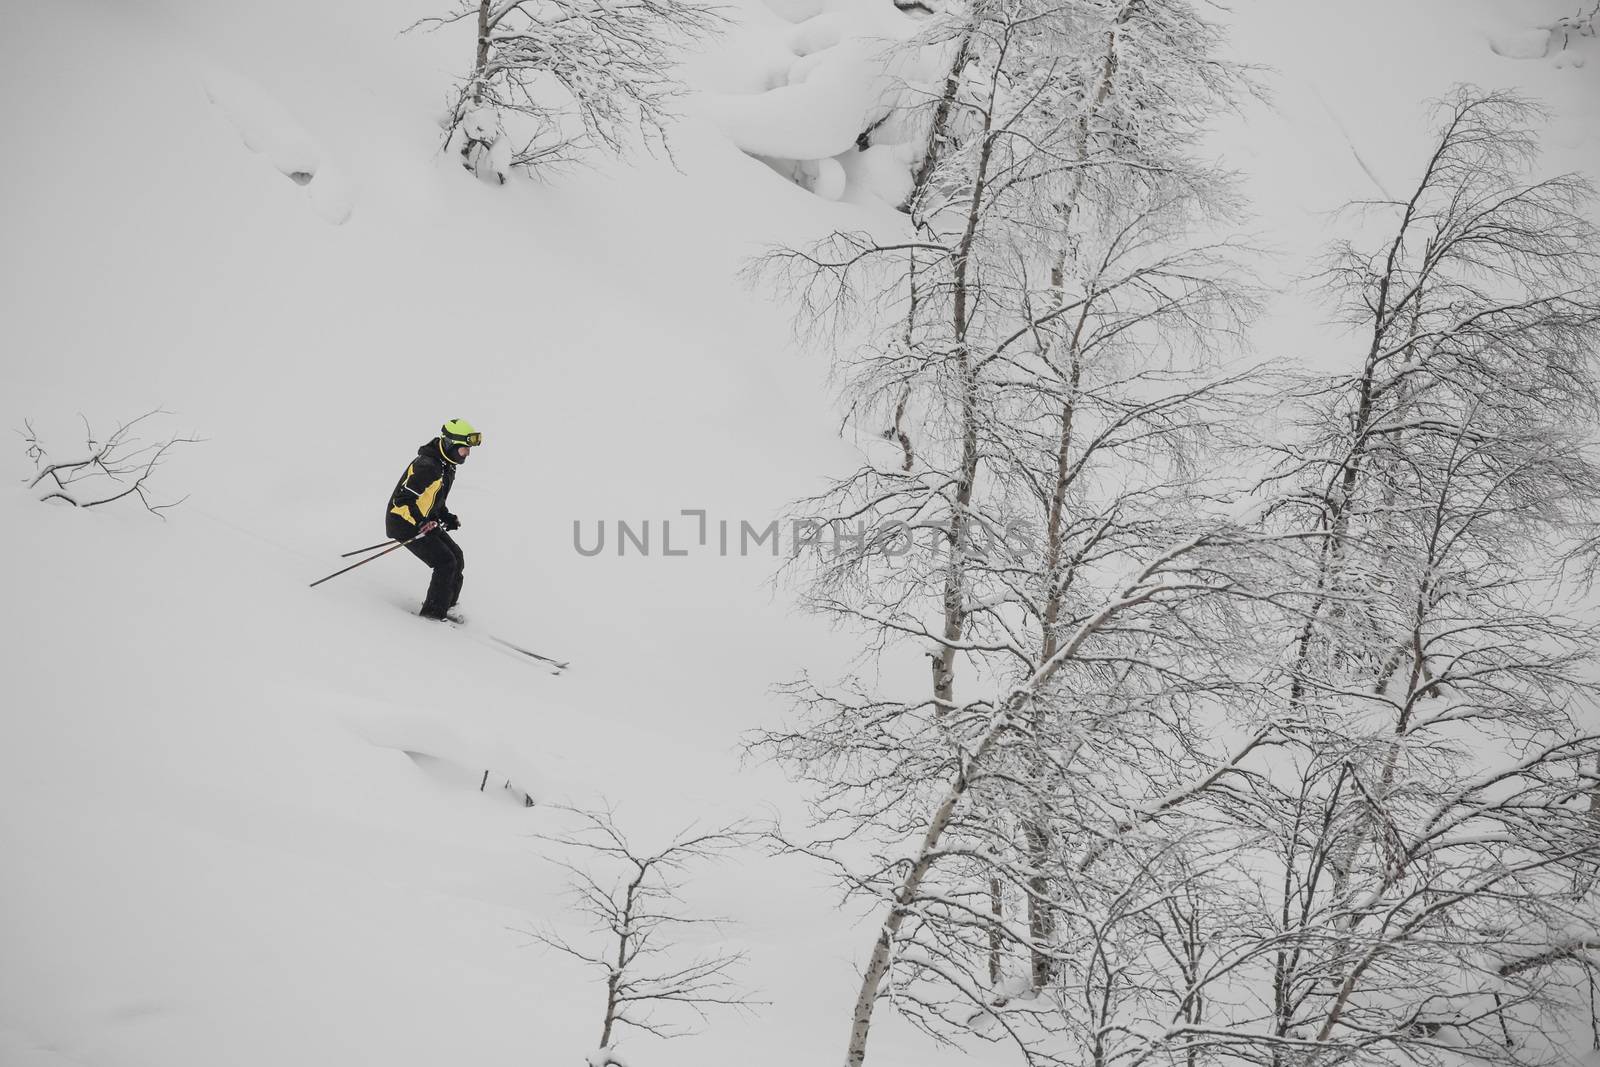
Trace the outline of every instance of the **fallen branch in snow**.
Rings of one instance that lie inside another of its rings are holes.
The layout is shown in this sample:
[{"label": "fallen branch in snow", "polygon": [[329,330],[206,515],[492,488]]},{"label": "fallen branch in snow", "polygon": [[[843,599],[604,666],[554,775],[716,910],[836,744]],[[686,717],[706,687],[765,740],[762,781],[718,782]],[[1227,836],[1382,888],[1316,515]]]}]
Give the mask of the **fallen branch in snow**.
[{"label": "fallen branch in snow", "polygon": [[[60,498],[75,507],[90,508],[135,494],[147,510],[155,514],[181,503],[186,497],[167,503],[155,503],[146,484],[174,445],[203,441],[198,437],[173,435],[153,444],[142,445],[131,432],[138,424],[151,417],[170,413],[158,408],[119,425],[105,441],[98,441],[87,419],[83,419],[87,456],[69,461],[48,463],[48,453],[30,420],[24,420],[24,430],[19,431],[26,444],[26,455],[34,463],[36,472],[29,484],[30,489],[37,488],[48,479],[55,486],[40,497],[41,502]],[[108,479],[114,486],[106,487],[101,479]]]}]

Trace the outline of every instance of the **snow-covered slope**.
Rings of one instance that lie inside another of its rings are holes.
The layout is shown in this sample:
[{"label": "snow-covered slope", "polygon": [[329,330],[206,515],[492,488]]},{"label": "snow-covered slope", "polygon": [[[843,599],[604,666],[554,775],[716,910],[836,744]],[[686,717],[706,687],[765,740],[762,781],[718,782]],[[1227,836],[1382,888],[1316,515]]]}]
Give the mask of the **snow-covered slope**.
[{"label": "snow-covered slope", "polygon": [[[803,4],[751,10],[740,31],[694,66],[709,88],[674,139],[679,169],[649,158],[501,189],[477,182],[435,151],[445,84],[470,56],[470,34],[396,35],[431,7],[422,0],[134,1],[0,8],[3,147],[0,418],[32,425],[58,459],[80,447],[79,412],[99,431],[160,405],[156,431],[196,433],[158,473],[156,492],[189,498],[159,521],[128,501],[89,511],[36,503],[20,438],[0,498],[5,610],[0,745],[0,1064],[579,1063],[598,1037],[602,993],[591,977],[515,932],[549,922],[582,936],[537,834],[562,828],[552,803],[615,803],[620,825],[648,844],[687,824],[796,808],[794,790],[769,770],[739,766],[739,733],[778,714],[769,686],[807,666],[826,674],[849,650],[767,586],[771,557],[660,552],[664,519],[681,547],[696,519],[763,525],[841,460],[822,362],[789,346],[786,308],[733,278],[753,250],[846,226],[894,224],[880,209],[819,199],[740,150],[752,128],[775,135],[764,154],[809,160],[837,146],[804,141],[840,119],[762,127],[775,89],[812,86],[817,108],[852,108],[850,65],[873,53],[845,35],[805,34]],[[1418,102],[1464,79],[1525,87],[1554,106],[1553,162],[1600,172],[1600,58],[1589,39],[1560,51],[1535,39],[1569,4],[1501,1],[1273,5],[1256,0],[1234,13],[1243,57],[1280,67],[1277,101],[1221,135],[1291,273],[1314,248],[1322,210],[1407,176],[1423,121]],[[697,880],[685,895],[692,909],[741,921],[707,939],[751,950],[746,979],[770,1005],[678,1042],[635,1037],[622,1047],[635,1064],[813,1064],[837,1057],[867,928],[839,912],[816,870],[752,853]],[[343,551],[380,539],[380,502],[417,445],[448,417],[466,416],[487,432],[451,497],[466,525],[468,630],[441,629],[410,616],[426,572],[402,553],[311,591]],[[1261,331],[1268,354],[1327,343],[1296,303]],[[874,1048],[874,1064],[937,1064],[937,1052],[897,1023]],[[559,679],[481,640],[497,631],[575,662]],[[653,553],[616,555],[616,520],[653,524]],[[795,80],[795,41],[841,70]],[[602,519],[613,537],[598,557],[574,550],[575,522],[590,545]]]}]

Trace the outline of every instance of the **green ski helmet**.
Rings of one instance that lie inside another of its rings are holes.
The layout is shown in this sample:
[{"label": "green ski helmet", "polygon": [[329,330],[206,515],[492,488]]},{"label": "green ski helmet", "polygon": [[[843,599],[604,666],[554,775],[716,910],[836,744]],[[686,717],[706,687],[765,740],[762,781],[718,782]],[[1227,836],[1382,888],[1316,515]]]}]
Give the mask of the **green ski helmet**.
[{"label": "green ski helmet", "polygon": [[482,434],[478,431],[466,420],[457,418],[448,421],[441,426],[441,437],[449,444],[475,447],[481,444]]},{"label": "green ski helmet", "polygon": [[441,426],[440,439],[441,450],[452,463],[464,462],[467,455],[465,448],[475,447],[481,444],[482,434],[464,419],[455,418],[447,421]]}]

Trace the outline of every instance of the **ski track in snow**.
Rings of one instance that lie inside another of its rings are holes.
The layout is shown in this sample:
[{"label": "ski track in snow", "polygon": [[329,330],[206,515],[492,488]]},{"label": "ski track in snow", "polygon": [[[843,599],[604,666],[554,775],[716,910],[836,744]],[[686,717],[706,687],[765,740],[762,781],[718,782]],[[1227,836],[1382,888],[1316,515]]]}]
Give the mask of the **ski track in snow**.
[{"label": "ski track in snow", "polygon": [[[445,721],[431,712],[345,697],[330,709],[355,733],[374,747],[401,751],[426,772],[452,767],[471,773],[473,789],[482,773],[489,770],[491,782],[510,778],[518,789],[536,798],[544,792],[544,775],[538,771],[537,757],[511,738],[512,730],[496,722],[500,716],[534,714],[520,707],[507,711],[473,705],[454,710],[452,721]],[[443,781],[455,775],[429,773],[435,781]]]},{"label": "ski track in snow", "polygon": [[296,185],[305,187],[314,212],[332,225],[343,225],[352,215],[356,200],[355,187],[316,139],[283,107],[260,86],[231,71],[214,68],[202,75],[207,98],[225,115],[246,148],[263,156],[271,165]]},{"label": "ski track in snow", "polygon": [[36,1044],[14,1030],[0,1027],[0,1063],[10,1067],[85,1067],[85,1061],[54,1047]]},{"label": "ski track in snow", "polygon": [[[452,792],[468,786],[478,792],[486,774],[489,787],[501,783],[515,791],[519,802],[524,793],[536,800],[546,792],[546,776],[540,772],[537,754],[515,740],[516,734],[525,734],[530,707],[516,706],[508,710],[470,704],[453,710],[447,720],[428,710],[377,702],[346,695],[330,709],[353,732],[374,747],[402,752],[426,777]],[[453,634],[528,665],[538,675],[550,674],[545,664],[494,645],[482,630],[475,634],[462,627],[417,619],[418,627],[444,639]],[[411,615],[414,602],[395,599],[391,601]]]}]

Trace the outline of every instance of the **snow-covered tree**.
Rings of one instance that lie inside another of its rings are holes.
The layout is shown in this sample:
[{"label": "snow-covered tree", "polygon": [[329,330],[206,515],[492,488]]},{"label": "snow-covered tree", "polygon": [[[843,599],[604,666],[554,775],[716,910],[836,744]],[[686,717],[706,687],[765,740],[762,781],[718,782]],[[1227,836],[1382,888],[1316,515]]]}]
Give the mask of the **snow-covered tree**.
[{"label": "snow-covered tree", "polygon": [[1594,242],[1577,179],[1530,180],[1532,111],[1511,97],[1464,93],[1447,105],[1441,138],[1412,197],[1355,215],[1325,277],[1365,340],[1358,370],[1294,385],[1299,421],[1271,443],[1275,463],[1248,507],[1229,478],[1269,463],[1232,429],[1246,383],[1211,370],[1204,352],[1227,346],[1247,293],[1226,242],[1227,187],[1185,154],[1200,125],[1240,85],[1209,52],[1216,35],[1184,2],[1012,3],[975,4],[928,24],[965,54],[899,240],[853,232],[762,264],[797,296],[803,321],[832,324],[850,414],[888,443],[804,511],[833,537],[805,577],[815,608],[859,627],[881,673],[907,645],[929,659],[927,691],[909,695],[889,681],[797,685],[798,722],[758,742],[815,786],[816,833],[791,845],[834,864],[847,891],[883,908],[853,1013],[846,1067],[863,1063],[876,1009],[885,999],[937,1037],[1008,1037],[1031,1063],[1412,1061],[1448,1044],[1516,1063],[1536,1059],[1537,1015],[1591,941],[1597,727],[1579,665],[1595,637],[1556,606],[1578,529],[1600,486],[1586,443],[1596,410],[1592,360],[1600,322]]},{"label": "snow-covered tree", "polygon": [[447,144],[454,143],[468,169],[503,182],[513,166],[534,167],[568,161],[592,146],[620,153],[636,142],[664,149],[669,101],[681,88],[672,71],[678,47],[706,34],[721,22],[713,8],[683,0],[460,0],[455,12],[421,20],[413,26],[437,27],[466,21],[476,26],[475,54],[470,73],[456,88],[449,112]]},{"label": "snow-covered tree", "polygon": [[[902,240],[839,233],[813,250],[777,252],[763,265],[798,294],[803,319],[844,324],[839,366],[853,414],[894,444],[807,508],[824,529],[863,523],[867,533],[826,547],[809,579],[814,607],[861,627],[872,654],[919,648],[931,664],[926,695],[885,696],[861,683],[796,687],[801,722],[762,741],[817,786],[818,837],[792,844],[837,863],[848,891],[878,899],[885,912],[858,994],[846,1063],[863,1063],[875,1008],[884,996],[932,1034],[1006,1036],[1033,1062],[1075,1062],[1106,1042],[1105,1005],[1121,1002],[1122,971],[1095,996],[1071,1002],[1059,993],[1088,935],[1121,952],[1128,927],[1204,882],[1217,847],[1197,825],[1095,845],[1138,810],[1213,791],[1266,735],[1220,737],[1199,727],[1200,708],[1249,687],[1219,670],[1242,627],[1230,622],[1240,540],[1253,538],[1222,514],[1223,479],[1207,476],[1196,456],[1226,454],[1242,383],[1207,369],[1207,352],[1230,341],[1250,301],[1237,250],[1212,237],[1232,207],[1224,182],[1185,155],[1204,120],[1240,82],[1210,53],[1216,34],[1184,3],[980,3],[930,21],[926,41],[957,38],[965,58]],[[1196,998],[1177,995],[1168,1008],[1198,1014]],[[1132,886],[1152,902],[1131,906]]]},{"label": "snow-covered tree", "polygon": [[1534,1062],[1541,1054],[1542,1010],[1582,955],[1561,947],[1591,936],[1598,918],[1589,885],[1600,850],[1592,810],[1600,721],[1582,666],[1596,645],[1566,582],[1575,535],[1600,505],[1600,472],[1593,449],[1600,333],[1600,241],[1583,215],[1592,191],[1578,177],[1529,178],[1536,152],[1535,109],[1513,96],[1462,90],[1441,105],[1440,130],[1420,179],[1404,201],[1361,204],[1349,228],[1384,226],[1386,235],[1341,241],[1322,276],[1362,349],[1347,371],[1307,380],[1296,389],[1302,432],[1286,445],[1272,483],[1287,490],[1271,521],[1301,538],[1306,591],[1298,606],[1284,692],[1291,763],[1266,775],[1258,797],[1279,813],[1274,843],[1282,906],[1261,936],[1272,948],[1275,1034],[1357,1054],[1412,1058],[1443,1044],[1506,1062]]}]

